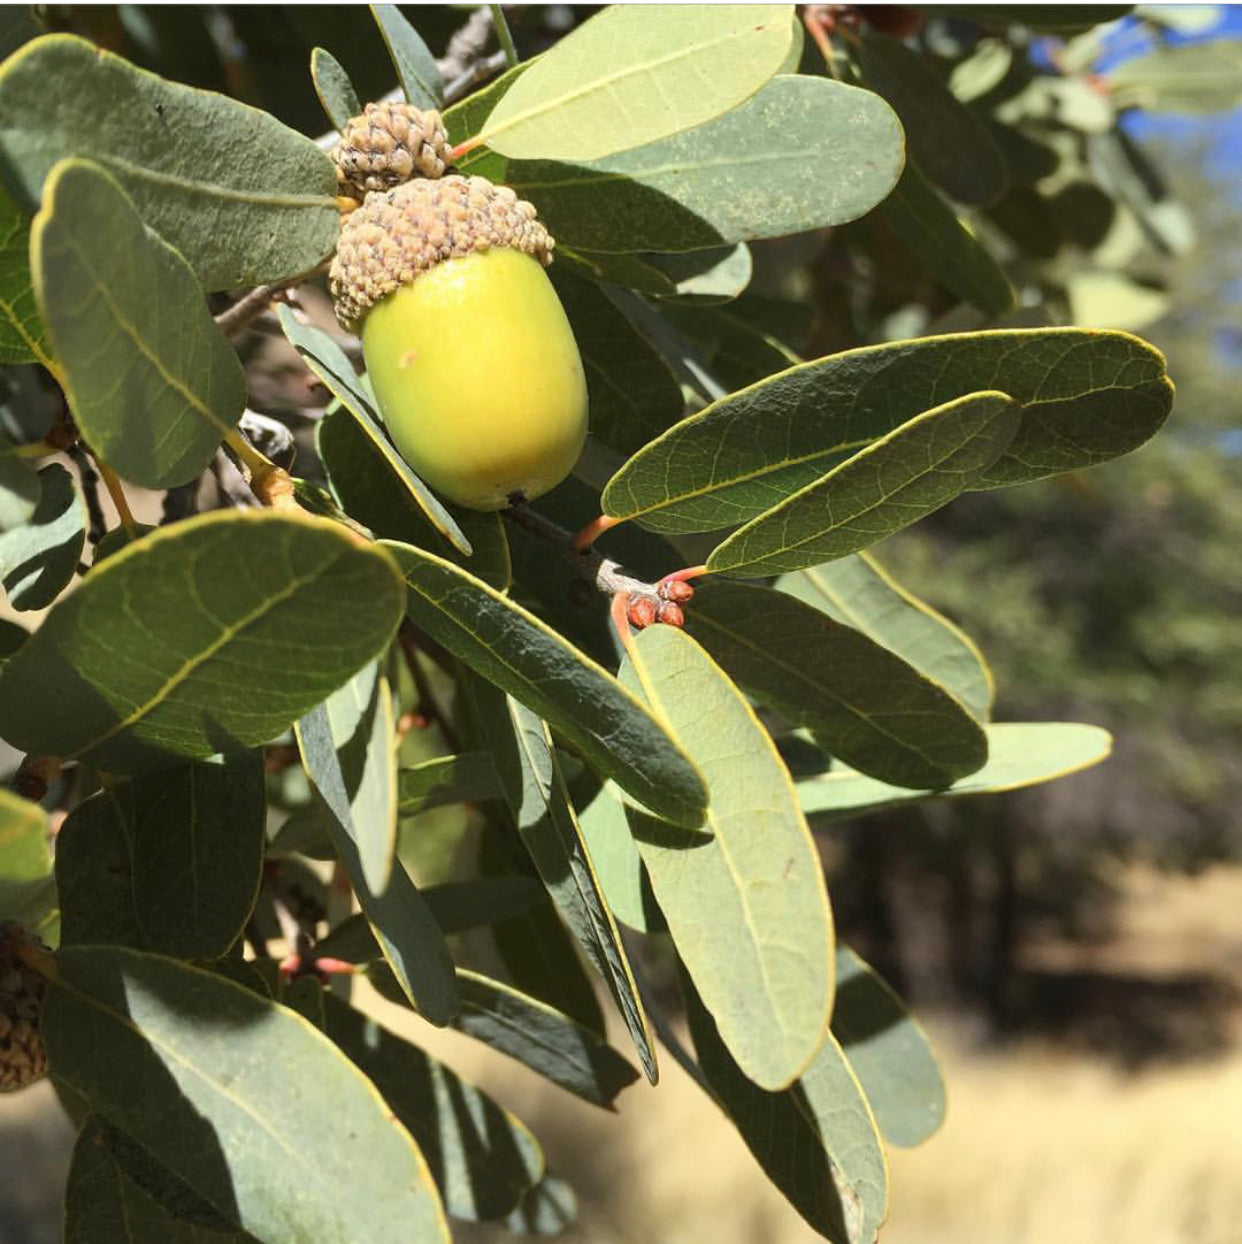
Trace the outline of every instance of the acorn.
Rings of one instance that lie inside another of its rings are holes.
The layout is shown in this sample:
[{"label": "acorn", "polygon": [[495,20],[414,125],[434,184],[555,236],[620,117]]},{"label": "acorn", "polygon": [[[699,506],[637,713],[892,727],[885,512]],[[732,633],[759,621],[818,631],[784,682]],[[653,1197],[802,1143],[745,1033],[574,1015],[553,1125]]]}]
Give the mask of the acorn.
[{"label": "acorn", "polygon": [[20,926],[13,922],[0,924],[0,1093],[17,1091],[47,1075],[47,1059],[39,1029],[39,1022],[45,985],[44,979],[21,959],[17,953],[19,945],[27,939]]},{"label": "acorn", "polygon": [[341,194],[362,201],[369,191],[385,191],[416,177],[436,179],[442,176],[450,162],[448,136],[439,112],[435,110],[422,110],[403,102],[367,103],[363,114],[350,119],[342,132],[341,140],[331,153]]},{"label": "acorn", "polygon": [[430,486],[453,502],[475,510],[498,510],[549,491],[566,477],[581,453],[587,430],[587,392],[583,368],[571,327],[546,272],[555,245],[530,204],[484,178],[452,174],[437,180],[414,179],[386,192],[370,192],[361,207],[346,216],[329,278],[338,320],[361,338],[367,372],[383,421],[398,451]]}]

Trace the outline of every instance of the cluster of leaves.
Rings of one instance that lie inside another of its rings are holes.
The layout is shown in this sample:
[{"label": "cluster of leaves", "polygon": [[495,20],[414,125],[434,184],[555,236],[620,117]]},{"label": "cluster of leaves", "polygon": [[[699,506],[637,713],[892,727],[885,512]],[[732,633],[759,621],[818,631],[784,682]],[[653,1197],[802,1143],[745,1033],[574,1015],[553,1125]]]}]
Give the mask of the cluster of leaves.
[{"label": "cluster of leaves", "polygon": [[[54,946],[42,1026],[55,1084],[81,1128],[67,1192],[67,1239],[184,1239],[444,1240],[448,1215],[552,1234],[572,1216],[572,1197],[522,1123],[448,1067],[350,1005],[348,965],[431,1024],[457,1028],[605,1108],[640,1072],[608,1040],[589,965],[602,978],[647,1079],[659,1075],[653,1030],[737,1127],[772,1181],[825,1239],[872,1240],[888,1206],[883,1143],[918,1144],[943,1115],[942,1085],[921,1033],[883,983],[834,934],[821,865],[806,819],[1039,783],[1105,758],[1108,734],[1086,724],[990,722],[993,681],[974,643],[895,582],[865,550],[965,493],[1033,482],[1116,458],[1156,433],[1173,396],[1160,354],[1126,333],[1059,327],[982,328],[876,344],[878,331],[806,363],[793,351],[797,305],[753,292],[760,242],[828,230],[849,263],[894,232],[944,298],[995,317],[1012,304],[1011,281],[944,195],[1003,228],[1000,204],[1034,189],[1021,156],[1063,123],[1061,103],[1004,108],[1062,78],[1013,53],[998,74],[983,62],[1012,16],[942,19],[956,54],[843,27],[822,60],[788,5],[609,9],[444,112],[460,169],[515,186],[558,237],[555,279],[588,369],[592,441],[576,476],[538,504],[567,533],[605,513],[607,552],[649,579],[701,562],[708,573],[679,628],[616,635],[604,599],[572,600],[573,565],[528,526],[444,505],[392,450],[350,341],[282,308],[275,325],[332,397],[290,501],[266,508],[221,507],[147,529],[126,519],[100,539],[86,470],[34,464],[66,440],[67,415],[104,475],[183,498],[229,446],[260,493],[277,471],[241,435],[254,386],[207,298],[244,285],[290,283],[323,265],[338,235],[333,169],[321,147],[262,110],[152,74],[71,34],[31,36],[0,67],[0,336],[6,391],[0,446],[0,575],[14,610],[49,610],[34,631],[7,621],[0,632],[0,736],[28,757],[17,786],[47,781],[41,801],[0,794],[0,910]],[[408,100],[444,106],[446,85],[425,43],[393,5],[374,12]],[[675,964],[695,1051],[682,1050],[643,978],[652,952]],[[310,77],[334,125],[360,110],[349,73],[320,47]],[[887,282],[860,282],[862,319],[882,311]]]}]

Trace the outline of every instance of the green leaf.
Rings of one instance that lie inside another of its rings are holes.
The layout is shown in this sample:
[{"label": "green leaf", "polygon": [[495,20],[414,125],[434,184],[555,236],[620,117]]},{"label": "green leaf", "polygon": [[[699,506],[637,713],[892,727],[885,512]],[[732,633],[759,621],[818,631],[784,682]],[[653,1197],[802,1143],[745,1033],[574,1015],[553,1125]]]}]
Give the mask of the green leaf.
[{"label": "green leaf", "polygon": [[[457,146],[478,133],[498,103],[520,77],[538,61],[537,57],[511,67],[498,77],[460,101],[444,109],[442,116],[450,145]],[[467,170],[480,159],[492,155],[485,149],[476,148],[454,163],[461,172]]]},{"label": "green leaf", "polygon": [[572,276],[564,276],[554,268],[551,277],[571,325],[582,359],[588,387],[591,435],[623,453],[633,453],[681,417],[685,405],[680,387],[664,361],[598,287]]},{"label": "green leaf", "polygon": [[77,424],[94,449],[124,477],[149,488],[164,488],[190,482],[209,464],[222,438],[234,428],[246,403],[246,381],[240,360],[213,323],[194,273],[174,249],[146,228],[118,183],[100,167],[83,159],[59,163],[46,180],[44,204],[34,222],[31,239],[32,268],[39,305],[63,375],[63,385]]},{"label": "green leaf", "polygon": [[645,257],[629,254],[612,254],[578,250],[558,245],[556,252],[557,266],[551,270],[553,274],[568,272],[597,283],[610,283],[653,296],[672,297],[676,292],[676,285],[664,272],[658,269]]},{"label": "green leaf", "polygon": [[[0,68],[0,161],[21,206],[34,212],[43,196],[43,182],[59,159],[79,155],[103,165],[121,184],[146,223],[184,256],[207,291],[278,280],[311,270],[333,250],[339,231],[334,167],[313,142],[261,111],[218,94],[171,83],[73,35],[57,34],[35,39]],[[49,83],[72,84],[72,89],[48,90]]]},{"label": "green leaf", "polygon": [[443,101],[443,85],[435,60],[423,40],[395,4],[372,4],[371,9],[396,70],[406,99],[409,103],[421,109],[438,108]]},{"label": "green leaf", "polygon": [[604,9],[543,54],[504,94],[484,123],[479,141],[509,157],[572,160],[591,159],[650,142],[693,127],[731,110],[755,93],[782,66],[792,40],[790,5],[647,6],[640,9],[618,4]]},{"label": "green leaf", "polygon": [[591,1103],[610,1109],[619,1093],[638,1079],[638,1071],[617,1051],[593,1031],[530,995],[477,973],[461,970],[458,975],[462,1007],[452,1026],[511,1057],[553,1083]]},{"label": "green leaf", "polygon": [[198,758],[266,743],[385,648],[399,623],[403,590],[391,558],[381,548],[365,545],[333,521],[254,510],[205,514],[159,530],[110,557],[54,608],[0,673],[0,735],[22,750],[78,758],[113,772],[158,767],[175,755]]},{"label": "green leaf", "polygon": [[821,862],[798,804],[792,782],[770,738],[743,697],[697,643],[674,627],[658,626],[639,633],[627,647],[628,663],[622,666],[622,681],[640,691],[704,773],[710,796],[706,825],[713,836],[689,835],[632,809],[630,823],[657,899],[680,956],[720,1029],[722,1039],[748,1078],[769,1089],[785,1088],[805,1070],[822,1043],[831,1012],[834,983],[832,922]]},{"label": "green leaf", "polygon": [[39,499],[28,523],[0,534],[0,578],[11,605],[18,610],[42,609],[52,603],[76,573],[86,536],[86,510],[71,474],[62,465],[51,463],[38,471]]},{"label": "green leaf", "polygon": [[936,281],[957,296],[988,314],[998,317],[1014,306],[1014,292],[1007,277],[989,251],[982,246],[928,181],[914,160],[909,159],[897,186],[880,207],[883,216],[902,243]]},{"label": "green leaf", "polygon": [[696,305],[714,305],[728,302],[740,296],[749,284],[753,275],[753,261],[750,249],[744,242],[733,246],[708,248],[702,251],[652,255],[651,264],[674,279],[676,297]]},{"label": "green leaf", "polygon": [[958,203],[981,206],[997,201],[1007,189],[1008,175],[1004,159],[983,122],[953,94],[941,76],[932,67],[928,58],[898,40],[868,29],[861,43],[860,61],[866,85],[889,101],[902,122],[911,155],[930,179]]},{"label": "green leaf", "polygon": [[1113,101],[1119,108],[1138,107],[1151,111],[1197,114],[1225,112],[1242,105],[1242,40],[1217,39],[1208,42],[1165,47],[1125,61],[1106,75]]},{"label": "green leaf", "polygon": [[339,410],[323,418],[316,427],[316,442],[332,491],[343,510],[376,535],[423,547],[463,566],[501,591],[510,587],[511,567],[504,521],[500,514],[473,511],[443,503],[444,512],[471,553],[465,554],[431,522],[404,480],[392,469],[386,452],[376,443],[363,425],[346,410]]},{"label": "green leaf", "polygon": [[[989,761],[975,772],[934,793],[938,797],[951,797],[1007,791],[1050,781],[1098,764],[1111,753],[1111,735],[1097,726],[1080,723],[995,723],[986,727]],[[798,784],[800,802],[807,813],[849,816],[930,796],[888,784],[859,772],[842,768]]]},{"label": "green leaf", "polygon": [[131,844],[133,903],[138,924],[147,947],[178,958],[221,958],[239,938],[255,904],[261,878],[265,837],[266,803],[262,751],[254,750],[226,756],[217,761],[184,764],[133,779],[127,835]]},{"label": "green leaf", "polygon": [[[445,882],[419,891],[444,935],[465,932],[497,923],[547,900],[546,892],[534,877],[516,876],[484,877],[458,882]],[[382,953],[363,914],[359,913],[346,918],[315,946],[318,953],[357,964],[371,963],[382,958]]]},{"label": "green leaf", "polygon": [[834,1037],[829,1032],[813,1062],[793,1085],[779,1092],[766,1091],[748,1079],[721,1040],[716,1026],[683,970],[681,976],[688,1021],[702,1073],[714,1095],[773,1184],[815,1231],[834,1244],[872,1244],[887,1212],[887,1167],[875,1121],[857,1078]]},{"label": "green leaf", "polygon": [[137,920],[132,884],[133,864],[127,819],[130,791],[126,784],[97,794],[79,804],[64,821],[56,839],[55,872],[61,910],[61,945],[99,944],[145,949],[145,939]]},{"label": "green leaf", "polygon": [[777,338],[742,319],[731,309],[667,304],[662,310],[663,317],[697,345],[714,378],[728,391],[745,388],[803,361]]},{"label": "green leaf", "polygon": [[[222,1216],[263,1240],[449,1241],[448,1230],[424,1160],[403,1125],[393,1120],[375,1088],[323,1035],[301,1017],[217,975],[153,955],[95,945],[61,950],[43,1007],[42,1030],[54,1074],[192,1188]],[[343,1181],[323,1177],[339,1161],[340,1137],[352,1135],[365,1145],[366,1156]],[[273,1075],[273,1053],[278,1057],[281,1075]]]},{"label": "green leaf", "polygon": [[310,71],[316,93],[327,117],[337,129],[343,131],[349,119],[362,113],[362,105],[345,69],[330,52],[321,47],[314,47],[311,54]]},{"label": "green leaf", "polygon": [[29,932],[48,940],[49,936],[55,941],[57,929],[57,896],[52,874],[52,857],[49,849],[50,829],[47,815],[39,805],[0,788],[0,921],[15,920]]},{"label": "green leaf", "polygon": [[780,578],[776,587],[818,609],[840,623],[849,625],[909,662],[914,668],[947,690],[980,721],[987,721],[995,689],[991,673],[980,651],[966,633],[899,584],[868,554],[858,554]]},{"label": "green leaf", "polygon": [[334,695],[300,719],[294,730],[306,772],[330,814],[324,822],[382,952],[412,1003],[433,1024],[444,1025],[457,1010],[457,995],[452,957],[431,911],[399,860],[394,858],[396,815],[396,772],[391,699],[386,681],[371,666]]},{"label": "green leaf", "polygon": [[522,992],[534,996],[604,1038],[606,1034],[604,1017],[594,986],[573,941],[561,920],[528,855],[514,833],[507,832],[508,826],[492,825],[483,837],[477,852],[478,871],[485,877],[510,876],[516,869],[539,887],[543,900],[519,914],[497,921],[490,931],[490,941],[508,982]]},{"label": "green leaf", "polygon": [[0,187],[0,364],[40,363],[46,366],[51,362],[50,349],[34,297],[29,258],[30,220],[18,207],[4,189]]},{"label": "green leaf", "polygon": [[764,704],[781,713],[791,723],[811,729],[824,749],[844,762],[895,785],[917,788],[942,787],[980,768],[987,759],[987,737],[973,717],[943,689],[897,655],[856,630],[783,593],[735,582],[704,582],[687,612],[687,629],[736,680]]},{"label": "green leaf", "polygon": [[914,1147],[930,1137],[943,1122],[946,1107],[944,1083],[925,1033],[887,984],[848,947],[837,947],[837,995],[831,1028],[861,1085],[884,1139],[897,1146]]},{"label": "green leaf", "polygon": [[606,904],[554,752],[547,724],[535,714],[487,683],[477,680],[471,684],[476,718],[489,747],[516,828],[547,889],[573,935],[611,991],[651,1084],[659,1079],[654,1049],[634,978],[613,917]]},{"label": "green leaf", "polygon": [[28,632],[21,626],[7,619],[0,618],[0,667],[15,652],[28,637]]},{"label": "green leaf", "polygon": [[110,1126],[97,1115],[90,1115],[81,1129],[73,1151],[65,1195],[64,1244],[144,1244],[158,1239],[162,1244],[245,1244],[254,1238],[231,1228],[230,1223],[179,1179],[116,1128]]},{"label": "green leaf", "polygon": [[603,775],[611,777],[632,796],[673,823],[691,827],[701,823],[706,796],[699,775],[685,755],[642,706],[612,676],[528,612],[452,564],[414,547],[386,541],[381,544],[398,559],[408,586],[407,612],[416,625],[482,676],[538,714]]},{"label": "green leaf", "polygon": [[[410,1131],[425,1155],[447,1211],[456,1218],[472,1221],[491,1220],[507,1214],[518,1204],[524,1192],[539,1181],[546,1167],[540,1143],[518,1119],[501,1108],[493,1099],[444,1065],[331,994],[324,994],[326,1033],[376,1086],[401,1124]],[[405,1238],[412,1242],[419,1237],[409,1234]]]},{"label": "green leaf", "polygon": [[652,530],[675,532],[707,531],[746,522],[819,477],[842,457],[883,436],[931,406],[984,390],[1002,391],[1023,405],[1022,423],[1007,452],[975,483],[978,488],[1023,483],[1106,461],[1138,447],[1159,429],[1172,406],[1172,390],[1160,352],[1126,333],[1052,328],[956,334],[859,348],[797,366],[721,400],[674,426],[627,462],[610,481],[603,494],[604,512],[619,518],[635,518]]},{"label": "green leaf", "polygon": [[573,1225],[577,1217],[577,1198],[571,1186],[560,1178],[548,1175],[524,1196],[520,1205],[504,1221],[505,1228],[513,1234],[545,1236],[557,1236]]},{"label": "green leaf", "polygon": [[284,334],[306,363],[356,421],[430,523],[457,551],[468,556],[472,553],[471,545],[447,509],[400,456],[383,431],[373,400],[344,351],[330,335],[314,326],[301,324],[289,308],[281,306],[278,313]]},{"label": "green leaf", "polygon": [[872,443],[823,476],[737,530],[714,549],[706,563],[709,570],[752,578],[804,569],[860,551],[930,514],[966,490],[1006,449],[1020,423],[1021,407],[1002,392],[983,392],[960,397],[923,413]]},{"label": "green leaf", "polygon": [[667,928],[657,905],[636,844],[631,833],[620,793],[605,782],[587,806],[579,812],[578,819],[590,851],[608,907],[619,921],[642,932],[662,932]]},{"label": "green leaf", "polygon": [[[230,1228],[228,1222],[115,1128],[110,1127],[95,1115],[88,1116],[74,1147],[65,1194],[64,1244],[134,1244],[157,1239],[173,1244],[226,1244],[254,1239]],[[142,1183],[129,1172],[129,1163],[140,1163]]]},{"label": "green leaf", "polygon": [[325,700],[324,709],[333,747],[320,749],[309,744],[314,731],[304,737],[303,759],[309,780],[320,792],[340,829],[351,839],[366,889],[380,895],[386,889],[394,865],[397,831],[397,772],[392,701],[387,679],[381,675],[378,661],[366,666]]},{"label": "green leaf", "polygon": [[550,153],[542,159],[509,162],[503,178],[534,205],[559,243],[596,252],[685,251],[806,231],[857,219],[883,200],[896,184],[903,162],[903,135],[895,113],[878,95],[824,78],[788,76],[775,78],[744,105],[697,128],[613,155],[576,164],[556,163]]},{"label": "green leaf", "polygon": [[35,471],[22,459],[16,456],[4,438],[0,436],[0,536],[21,528],[31,520],[41,495],[41,483]]},{"label": "green leaf", "polygon": [[414,815],[447,805],[464,802],[475,802],[502,797],[503,793],[491,755],[486,752],[471,752],[452,756],[438,757],[411,767],[401,768],[398,773],[398,814],[404,816]]}]

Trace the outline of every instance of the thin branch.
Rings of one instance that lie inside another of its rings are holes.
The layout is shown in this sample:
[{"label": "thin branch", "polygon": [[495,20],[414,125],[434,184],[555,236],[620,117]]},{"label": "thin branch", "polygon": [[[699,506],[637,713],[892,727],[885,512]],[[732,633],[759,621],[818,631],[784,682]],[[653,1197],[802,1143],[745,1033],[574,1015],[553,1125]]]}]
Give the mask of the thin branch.
[{"label": "thin branch", "polygon": [[510,521],[551,544],[577,575],[595,590],[618,601],[630,624],[639,630],[657,622],[680,627],[685,623],[681,607],[694,597],[694,589],[675,572],[653,584],[627,573],[619,563],[600,554],[591,547],[577,548],[576,535],[524,503],[507,508],[503,513]]},{"label": "thin branch", "polygon": [[439,729],[446,745],[453,754],[462,751],[460,741],[448,715],[438,702],[426,674],[418,659],[418,651],[423,641],[409,620],[404,619],[398,631],[398,638],[402,653],[414,684],[418,701],[418,711],[426,721],[434,723]]}]

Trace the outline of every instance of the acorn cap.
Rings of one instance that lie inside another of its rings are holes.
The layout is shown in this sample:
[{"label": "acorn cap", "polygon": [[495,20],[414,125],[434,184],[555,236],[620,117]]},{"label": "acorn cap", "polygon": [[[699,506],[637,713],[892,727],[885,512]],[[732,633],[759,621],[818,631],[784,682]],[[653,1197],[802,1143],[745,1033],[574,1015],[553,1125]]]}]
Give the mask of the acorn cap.
[{"label": "acorn cap", "polygon": [[406,103],[367,103],[363,114],[349,120],[331,157],[336,165],[339,188],[342,194],[362,201],[369,191],[385,191],[417,177],[436,179],[441,177],[450,161],[447,132],[438,111],[421,110]]},{"label": "acorn cap", "polygon": [[16,952],[18,943],[26,939],[19,926],[11,922],[0,926],[0,1093],[15,1091],[44,1077],[47,1072],[47,1059],[39,1028],[39,1018],[46,984],[43,978],[19,958]]},{"label": "acorn cap", "polygon": [[413,180],[385,193],[369,193],[363,205],[346,217],[328,277],[338,320],[351,331],[375,304],[437,263],[476,252],[505,247],[526,253],[546,266],[551,262],[554,241],[536,218],[535,208],[507,187],[498,187],[486,179],[453,174],[438,181]]}]

